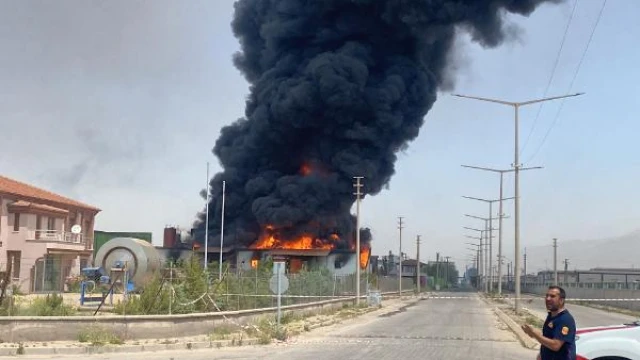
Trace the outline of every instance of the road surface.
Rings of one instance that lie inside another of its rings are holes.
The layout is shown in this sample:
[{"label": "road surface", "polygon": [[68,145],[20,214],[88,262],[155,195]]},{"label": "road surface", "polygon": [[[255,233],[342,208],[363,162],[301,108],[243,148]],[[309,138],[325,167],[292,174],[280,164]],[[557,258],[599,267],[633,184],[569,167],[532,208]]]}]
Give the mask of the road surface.
[{"label": "road surface", "polygon": [[[618,313],[606,311],[585,306],[583,306],[567,303],[566,307],[574,317],[578,328],[584,327],[588,327],[620,324],[640,320],[635,317]],[[530,302],[524,301],[522,306],[527,309],[535,315],[542,318],[546,318],[547,312],[543,297],[524,295],[523,298],[533,300]]]},{"label": "road surface", "polygon": [[[419,301],[401,311],[384,315],[371,313],[339,325],[318,329],[283,344],[200,350],[171,351],[151,353],[114,354],[92,355],[91,359],[110,360],[169,360],[173,359],[214,360],[230,359],[241,360],[266,359],[270,360],[283,359],[310,360],[322,359],[333,360],[394,360],[403,359],[492,360],[535,359],[536,352],[522,347],[515,337],[495,316],[489,307],[474,294],[468,293],[466,299],[428,299]],[[20,359],[79,359],[87,357],[52,355],[41,357],[23,355]]]}]

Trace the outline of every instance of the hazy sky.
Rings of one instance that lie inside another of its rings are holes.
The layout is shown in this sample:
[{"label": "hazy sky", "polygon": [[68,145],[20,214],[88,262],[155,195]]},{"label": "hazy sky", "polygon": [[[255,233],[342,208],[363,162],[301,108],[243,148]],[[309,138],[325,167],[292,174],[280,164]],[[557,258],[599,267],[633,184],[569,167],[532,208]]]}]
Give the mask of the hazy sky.
[{"label": "hazy sky", "polygon": [[[0,173],[83,201],[104,209],[97,218],[97,229],[115,231],[153,231],[155,243],[160,243],[163,226],[169,224],[189,227],[203,203],[198,193],[206,184],[206,162],[211,161],[211,174],[220,169],[210,151],[222,126],[242,117],[249,86],[230,61],[238,45],[229,28],[234,9],[232,0],[200,1],[16,1],[0,1],[0,120]],[[635,104],[640,91],[640,49],[635,45],[640,35],[640,1],[608,1],[572,89],[568,89],[603,3],[599,0],[579,1],[547,96],[582,90],[586,95],[563,102],[547,103],[542,107],[534,131],[530,132],[540,106],[525,107],[521,114],[522,163],[546,168],[521,175],[521,236],[523,247],[550,243],[553,236],[562,239],[596,238],[624,234],[640,227],[640,194],[634,184],[640,172],[636,141],[640,128]],[[460,168],[461,164],[508,168],[513,161],[513,114],[510,108],[440,95],[418,138],[401,157],[388,190],[362,203],[363,226],[372,227],[374,255],[398,250],[397,216],[404,216],[403,246],[409,256],[415,255],[415,235],[422,234],[422,254],[433,260],[436,252],[463,262],[468,252],[463,226],[482,226],[482,222],[464,217],[464,213],[487,217],[489,206],[460,196],[498,198],[498,175]],[[527,100],[544,96],[574,0],[559,6],[545,4],[529,18],[509,17],[523,30],[517,39],[488,51],[461,38],[456,92],[512,100]],[[506,258],[513,259],[513,217],[504,223],[504,246]],[[513,196],[513,176],[506,175],[505,196]],[[509,201],[504,212],[513,216],[513,207]],[[555,121],[544,144],[545,135]]]}]

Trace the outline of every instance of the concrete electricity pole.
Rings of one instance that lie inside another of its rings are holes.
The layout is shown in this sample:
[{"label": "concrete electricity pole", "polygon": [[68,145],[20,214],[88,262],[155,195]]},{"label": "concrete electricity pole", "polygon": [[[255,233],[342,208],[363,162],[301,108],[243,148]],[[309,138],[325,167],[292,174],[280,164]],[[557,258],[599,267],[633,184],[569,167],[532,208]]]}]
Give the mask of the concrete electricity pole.
[{"label": "concrete electricity pole", "polygon": [[[504,174],[506,173],[516,171],[513,169],[498,169],[466,165],[461,165],[462,167],[492,172],[499,173],[500,177],[499,196],[499,213],[498,215],[499,219],[498,232],[499,230],[498,239],[498,259],[502,258],[502,243],[503,225],[502,221],[504,216],[503,207],[503,186]],[[498,294],[501,295],[502,293],[502,261],[498,261]],[[522,171],[525,170],[542,169],[542,167],[528,167],[519,169]]]},{"label": "concrete electricity pole", "polygon": [[469,227],[463,227],[466,229],[476,231],[480,233],[480,237],[476,237],[467,235],[465,236],[472,239],[479,240],[479,245],[475,244],[467,243],[471,245],[478,246],[479,253],[478,254],[479,259],[478,262],[478,269],[477,267],[479,281],[478,282],[479,288],[486,289],[485,278],[486,274],[485,273],[485,266],[484,255],[486,252],[484,248],[486,242],[483,243],[484,238],[485,230],[478,229]]},{"label": "concrete electricity pole", "polygon": [[[466,250],[473,251],[475,255],[473,258],[473,262],[472,266],[474,266],[476,270],[476,287],[479,288],[479,272],[480,264],[479,266],[480,256],[480,245],[475,243],[466,243],[467,245],[471,245],[476,247],[475,249],[469,248]],[[476,237],[471,237],[474,238]]]},{"label": "concrete electricity pole", "polygon": [[[473,229],[474,230],[480,231],[481,235],[480,237],[476,237],[467,235],[465,236],[472,239],[479,240],[479,244],[471,243],[467,243],[468,245],[472,245],[477,247],[476,252],[477,250],[477,264],[476,269],[477,275],[476,273],[477,281],[476,285],[478,290],[483,289],[483,284],[482,279],[483,275],[482,268],[482,247],[483,249],[482,236],[483,230]],[[470,229],[472,228],[467,228]]]},{"label": "concrete electricity pole", "polygon": [[[208,240],[209,236],[208,232],[209,226],[209,211],[210,189],[209,166],[209,162],[207,162],[207,166],[206,175],[207,179],[206,184],[206,196],[205,200],[206,204],[205,227],[204,252],[204,268],[205,274],[208,274],[207,270],[208,262]],[[222,253],[222,244],[220,247],[220,253]]]},{"label": "concrete electricity pole", "polygon": [[416,242],[417,249],[416,256],[416,275],[417,293],[419,296],[420,292],[420,281],[421,277],[420,276],[421,272],[420,259],[420,235],[417,235]]},{"label": "concrete electricity pole", "polygon": [[493,239],[492,231],[497,229],[492,228],[488,225],[491,220],[496,219],[491,217],[487,218],[481,217],[465,214],[465,216],[485,221],[485,230],[484,234],[485,236],[485,240],[484,244],[487,248],[484,253],[485,255],[483,261],[484,266],[483,269],[484,276],[487,281],[485,284],[485,291],[487,292],[489,291],[488,284],[489,280],[487,280],[491,278],[490,270],[489,270],[491,262],[490,258],[488,255],[488,249]]},{"label": "concrete electricity pole", "polygon": [[515,312],[519,314],[521,293],[520,280],[520,202],[519,173],[521,166],[519,159],[519,109],[524,106],[559,99],[578,96],[585,93],[576,93],[567,95],[551,97],[521,102],[512,102],[495,99],[455,94],[453,96],[500,104],[513,107],[514,109],[514,135],[514,162],[512,165],[514,168],[514,175],[515,217],[515,266],[514,270],[515,280]]},{"label": "concrete electricity pole", "polygon": [[[489,245],[489,255],[488,253],[489,259],[488,263],[489,265],[489,276],[490,280],[489,287],[489,291],[493,292],[493,284],[494,280],[492,263],[493,263],[492,241],[493,237],[492,230],[493,226],[492,219],[492,207],[494,202],[500,202],[501,205],[503,200],[507,200],[514,199],[513,197],[505,198],[501,198],[493,200],[472,197],[466,196],[462,196],[465,198],[484,202],[489,204],[489,240],[490,238]],[[502,218],[502,212],[500,212],[499,217],[500,221]]]},{"label": "concrete electricity pole", "polygon": [[449,274],[450,276],[449,269],[449,262],[450,256],[446,256],[445,259],[446,259],[445,278],[445,283],[447,290],[449,287]]},{"label": "concrete electricity pole", "polygon": [[403,221],[403,217],[399,215],[398,219],[399,239],[399,267],[398,271],[399,287],[399,297],[403,296],[402,295],[402,230],[404,226]]},{"label": "concrete electricity pole", "polygon": [[566,259],[565,257],[564,264],[564,282],[563,286],[567,286],[568,280],[568,269],[569,259]]},{"label": "concrete electricity pole", "polygon": [[360,243],[360,206],[362,194],[361,190],[362,186],[361,180],[365,178],[360,176],[356,176],[352,178],[357,182],[353,185],[357,191],[353,194],[356,195],[356,304],[360,304],[360,290],[361,286],[360,281],[361,273],[360,258],[361,254]]},{"label": "concrete electricity pole", "polygon": [[527,257],[526,246],[524,249],[524,257],[523,255],[524,261],[524,286],[526,290],[527,284]]},{"label": "concrete electricity pole", "polygon": [[557,240],[555,237],[553,240],[553,246],[554,250],[553,255],[554,262],[553,266],[554,270],[554,285],[558,286],[558,281],[557,262]]},{"label": "concrete electricity pole", "polygon": [[439,272],[440,268],[439,263],[439,258],[440,256],[438,251],[436,254],[436,276],[435,280],[436,290],[440,290],[438,289],[439,277]]}]

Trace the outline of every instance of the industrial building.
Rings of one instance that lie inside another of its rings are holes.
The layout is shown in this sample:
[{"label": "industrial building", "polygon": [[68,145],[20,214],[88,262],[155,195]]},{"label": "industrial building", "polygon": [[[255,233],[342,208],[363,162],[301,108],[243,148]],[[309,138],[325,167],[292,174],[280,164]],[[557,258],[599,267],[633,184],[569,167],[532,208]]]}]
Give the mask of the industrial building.
[{"label": "industrial building", "polygon": [[[271,257],[276,256],[285,258],[286,272],[295,273],[305,269],[326,268],[333,274],[340,276],[355,273],[357,261],[357,253],[352,250],[328,249],[254,249],[236,246],[226,246],[221,249],[210,245],[207,250],[208,262],[218,262],[221,251],[223,262],[229,263],[232,270],[246,271],[256,268],[260,263]],[[163,258],[184,258],[196,254],[204,255],[205,248],[196,242],[184,241],[175,227],[167,227],[164,231],[163,247],[157,249]],[[367,257],[363,270],[370,268],[369,253],[362,255]]]}]

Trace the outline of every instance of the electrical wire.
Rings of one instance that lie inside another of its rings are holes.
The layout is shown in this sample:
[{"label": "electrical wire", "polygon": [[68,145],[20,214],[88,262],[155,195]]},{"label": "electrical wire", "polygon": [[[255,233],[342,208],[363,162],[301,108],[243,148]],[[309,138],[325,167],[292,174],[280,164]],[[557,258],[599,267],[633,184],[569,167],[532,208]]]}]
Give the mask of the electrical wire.
[{"label": "electrical wire", "polygon": [[[585,58],[593,39],[607,2],[607,0],[604,0],[600,9],[598,16],[594,25],[591,32],[589,39],[574,73],[567,92],[568,94],[572,89],[575,81],[578,75]],[[562,110],[566,99],[562,99],[559,107],[557,111],[554,119],[552,123],[545,134],[543,139],[533,154],[526,163],[528,163],[534,159],[538,154],[541,149],[545,143],[549,135],[557,123],[559,119],[560,114]]]},{"label": "electrical wire", "polygon": [[[556,56],[552,71],[547,83],[546,88],[542,97],[544,98],[547,97],[550,88],[557,69],[564,45],[578,4],[578,0],[575,0],[571,13],[565,28],[561,43]],[[527,137],[521,150],[520,151],[520,155],[523,154],[536,127],[540,114],[545,102],[543,102],[538,106],[538,110]]]}]

